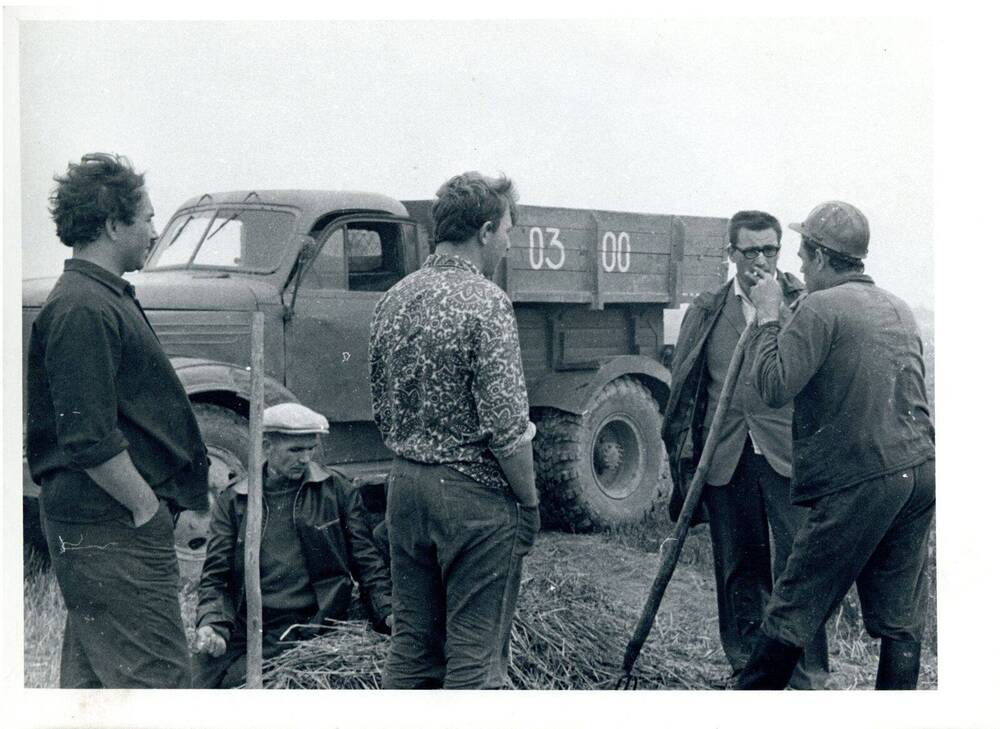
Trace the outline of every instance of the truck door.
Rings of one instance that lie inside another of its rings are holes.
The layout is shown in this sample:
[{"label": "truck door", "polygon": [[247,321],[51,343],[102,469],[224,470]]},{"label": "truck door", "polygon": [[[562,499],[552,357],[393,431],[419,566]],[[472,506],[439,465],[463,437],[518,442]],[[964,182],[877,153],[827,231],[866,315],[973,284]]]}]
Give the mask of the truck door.
[{"label": "truck door", "polygon": [[385,291],[402,278],[411,267],[408,259],[416,249],[415,223],[351,216],[337,220],[317,235],[318,251],[301,278],[290,320],[286,327],[286,386],[308,406],[322,413],[333,423],[373,421],[368,367],[369,328],[374,307]]}]

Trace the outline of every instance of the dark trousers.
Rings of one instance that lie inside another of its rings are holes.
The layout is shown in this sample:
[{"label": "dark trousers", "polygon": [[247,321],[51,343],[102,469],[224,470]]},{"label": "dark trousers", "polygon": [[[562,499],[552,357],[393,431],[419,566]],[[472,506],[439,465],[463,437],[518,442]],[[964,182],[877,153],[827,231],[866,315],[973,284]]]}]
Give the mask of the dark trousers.
[{"label": "dark trousers", "polygon": [[935,480],[933,459],[916,467],[862,483],[816,499],[795,539],[792,554],[776,583],[761,629],[767,636],[793,646],[803,646],[856,582],[866,629],[873,637],[918,643],[922,636],[928,588],[926,572],[929,534],[935,508]]},{"label": "dark trousers", "polygon": [[390,548],[394,624],[389,653],[383,675],[383,688],[501,688],[504,684],[509,663],[510,632],[520,583],[522,558],[529,548],[534,533],[512,494],[482,485],[445,466],[432,466],[396,458],[388,486],[387,520]]},{"label": "dark trousers", "polygon": [[164,503],[150,521],[136,529],[129,517],[102,523],[73,523],[49,519],[41,512],[52,565],[68,611],[60,667],[60,688],[189,688],[191,683],[190,659],[179,607],[179,572],[174,546],[172,517]]},{"label": "dark trousers", "polygon": [[[749,659],[772,588],[772,575],[779,576],[785,568],[795,536],[807,513],[806,509],[792,505],[790,499],[790,481],[773,470],[763,455],[755,454],[749,437],[731,482],[724,486],[706,485],[702,495],[708,511],[713,551],[721,643],[734,671],[741,671]],[[793,675],[791,687],[803,689],[824,689],[829,672],[826,628],[821,622],[805,644],[806,650]],[[771,537],[774,543],[772,560]]]},{"label": "dark trousers", "polygon": [[[246,683],[247,629],[245,616],[241,615],[233,628],[224,653],[217,658],[206,654],[195,654],[194,659],[194,670],[193,687],[201,689],[221,688],[227,689],[240,687]],[[290,626],[307,623],[315,614],[317,609],[315,605],[306,609],[290,611],[264,608],[262,612],[262,658],[266,660],[293,646],[301,636],[296,630],[289,631]],[[281,637],[289,633],[283,642]]]}]

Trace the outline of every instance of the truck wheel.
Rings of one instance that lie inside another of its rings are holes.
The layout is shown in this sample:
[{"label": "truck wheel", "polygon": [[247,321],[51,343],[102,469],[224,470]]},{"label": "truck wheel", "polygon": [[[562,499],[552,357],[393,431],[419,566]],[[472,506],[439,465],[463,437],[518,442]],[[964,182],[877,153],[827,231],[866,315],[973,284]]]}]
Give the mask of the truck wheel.
[{"label": "truck wheel", "polygon": [[[247,419],[232,411],[219,406],[205,403],[195,403],[193,407],[209,457],[209,503],[214,504],[215,498],[230,485],[244,478],[247,472],[246,465],[249,455],[249,425]],[[180,514],[175,525],[175,545],[183,577],[198,578],[205,557],[210,517],[210,511],[185,510]]]},{"label": "truck wheel", "polygon": [[662,418],[656,401],[643,385],[631,377],[623,377],[611,382],[590,399],[582,416],[546,408],[537,424],[539,433],[534,442],[543,521],[548,525],[576,531],[589,531],[638,522],[650,511],[670,485],[664,478],[665,449],[660,435]]}]

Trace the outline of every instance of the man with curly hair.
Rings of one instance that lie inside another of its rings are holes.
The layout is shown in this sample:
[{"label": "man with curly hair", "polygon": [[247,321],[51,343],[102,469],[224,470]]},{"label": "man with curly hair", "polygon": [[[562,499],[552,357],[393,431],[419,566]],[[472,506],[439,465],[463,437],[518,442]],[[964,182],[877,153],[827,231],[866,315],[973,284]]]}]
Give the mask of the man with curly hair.
[{"label": "man with curly hair", "polygon": [[184,390],[123,273],[141,268],[157,236],[152,220],[154,213],[143,179],[125,157],[92,153],[67,169],[51,196],[51,211],[60,240],[74,251],[31,329],[27,367],[27,460],[33,480],[41,486],[40,508],[53,568],[67,607],[60,671],[61,688],[181,688],[191,686],[190,660],[178,602],[179,571],[173,544],[173,511],[207,508],[207,457],[198,426]]},{"label": "man with curly hair", "polygon": [[423,266],[390,289],[377,305],[372,322],[370,356],[374,416],[388,447],[397,455],[389,479],[387,510],[394,616],[391,646],[383,675],[383,688],[501,688],[505,681],[514,608],[519,589],[522,559],[532,546],[540,524],[531,443],[535,428],[528,418],[528,402],[513,306],[505,293],[489,279],[506,252],[516,210],[513,183],[470,172],[454,177],[439,189],[433,208],[436,247]]}]

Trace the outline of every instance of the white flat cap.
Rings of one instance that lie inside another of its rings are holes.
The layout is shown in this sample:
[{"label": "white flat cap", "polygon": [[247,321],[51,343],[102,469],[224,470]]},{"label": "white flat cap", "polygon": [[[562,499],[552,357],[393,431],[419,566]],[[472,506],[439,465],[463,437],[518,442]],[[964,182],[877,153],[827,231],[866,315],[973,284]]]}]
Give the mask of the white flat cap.
[{"label": "white flat cap", "polygon": [[325,417],[300,404],[288,402],[275,405],[265,409],[263,413],[263,432],[277,432],[289,434],[328,434],[329,424]]}]

